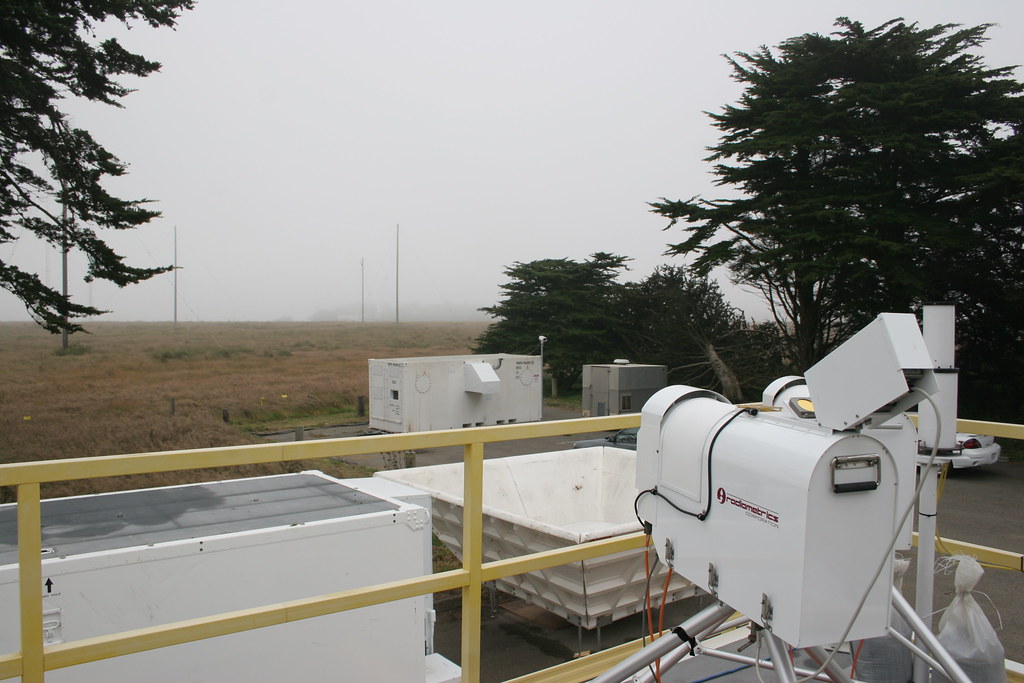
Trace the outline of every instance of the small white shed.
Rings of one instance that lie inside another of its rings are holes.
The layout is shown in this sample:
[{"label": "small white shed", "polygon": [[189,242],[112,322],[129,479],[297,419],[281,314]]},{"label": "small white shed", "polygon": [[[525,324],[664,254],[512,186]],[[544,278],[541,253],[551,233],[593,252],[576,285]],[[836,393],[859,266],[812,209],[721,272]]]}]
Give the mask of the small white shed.
[{"label": "small white shed", "polygon": [[509,354],[471,355],[376,359],[369,359],[370,413],[370,428],[393,433],[453,429],[467,427],[540,421],[542,407],[541,357]]}]

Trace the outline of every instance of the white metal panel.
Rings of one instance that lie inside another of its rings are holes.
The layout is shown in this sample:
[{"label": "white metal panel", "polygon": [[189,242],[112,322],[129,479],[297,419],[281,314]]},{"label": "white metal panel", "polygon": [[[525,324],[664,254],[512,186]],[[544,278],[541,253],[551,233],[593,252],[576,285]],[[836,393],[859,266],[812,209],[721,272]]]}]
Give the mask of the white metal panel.
[{"label": "white metal panel", "polygon": [[[774,614],[769,623],[774,633],[796,647],[837,642],[872,574],[885,555],[885,567],[850,635],[854,639],[882,634],[887,623],[892,556],[884,552],[895,527],[897,478],[895,462],[883,444],[867,436],[834,433],[813,425],[802,427],[792,420],[761,413],[756,416],[743,413],[723,427],[721,421],[707,426],[718,433],[710,466],[712,498],[704,520],[680,513],[661,497],[645,496],[640,503],[641,516],[653,523],[655,545],[664,560],[671,553],[673,568],[704,589],[716,591],[720,599],[760,623],[763,595],[772,603]],[[835,456],[877,454],[881,464],[881,484],[877,490],[835,494],[832,487],[831,461]],[[685,419],[686,411],[671,412],[665,420]],[[718,583],[713,587],[708,565],[714,565]],[[661,458],[671,458],[672,449],[666,444]]]},{"label": "white metal panel", "polygon": [[[863,429],[862,433],[877,439],[884,444],[893,457],[896,465],[899,484],[897,496],[897,511],[900,515],[912,503],[916,479],[916,467],[918,443],[918,431],[906,413],[901,413],[892,419],[874,428]],[[807,418],[793,409],[791,401],[810,397],[803,377],[789,376],[772,382],[763,394],[763,403],[779,409],[778,416],[785,416],[798,422],[814,423],[813,411]],[[911,550],[913,524],[911,516],[900,531],[896,550]]]},{"label": "white metal panel", "polygon": [[883,422],[921,400],[919,396],[902,401],[912,390],[904,371],[924,371],[931,378],[932,361],[914,316],[910,314],[884,313],[817,364],[806,371],[805,376],[814,405],[818,423],[829,428],[839,430],[853,429],[879,414]]},{"label": "white metal panel", "polygon": [[[939,409],[938,417],[930,402],[924,400],[919,407],[919,431],[923,445],[927,447],[937,446],[948,451],[957,446],[956,428],[958,389],[958,375],[955,364],[955,306],[951,304],[929,304],[924,306],[923,317],[923,335],[936,370],[937,393],[932,397]],[[936,444],[935,436],[941,422],[940,441]]]},{"label": "white metal panel", "polygon": [[[429,517],[425,509],[396,502],[387,511],[209,536],[198,530],[194,538],[44,559],[43,574],[49,582],[42,600],[47,611],[60,616],[60,638],[66,641],[306,597],[420,575],[431,570],[423,565],[423,536],[429,537]],[[264,681],[299,680],[424,680],[424,602],[413,598],[381,605],[97,662],[47,673],[47,680],[84,682],[135,681],[167,682],[226,680]],[[17,565],[0,566],[0,613],[17,613]],[[18,619],[0,619],[0,652],[18,650]],[[117,502],[119,494],[105,494],[82,500]]]},{"label": "white metal panel", "polygon": [[500,392],[501,388],[501,381],[491,364],[487,362],[465,362],[464,369],[465,390],[469,392],[488,395]]}]

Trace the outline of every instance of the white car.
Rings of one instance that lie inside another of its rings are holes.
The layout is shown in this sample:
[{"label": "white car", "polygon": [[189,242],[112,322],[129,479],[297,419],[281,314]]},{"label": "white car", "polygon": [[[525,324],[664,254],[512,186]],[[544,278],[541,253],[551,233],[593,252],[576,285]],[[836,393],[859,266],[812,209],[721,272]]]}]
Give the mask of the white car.
[{"label": "white car", "polygon": [[948,460],[954,469],[967,468],[993,464],[999,460],[1001,453],[1001,446],[995,442],[994,437],[985,435],[962,433],[957,433],[957,449],[959,453],[949,457],[942,456],[942,460]]}]

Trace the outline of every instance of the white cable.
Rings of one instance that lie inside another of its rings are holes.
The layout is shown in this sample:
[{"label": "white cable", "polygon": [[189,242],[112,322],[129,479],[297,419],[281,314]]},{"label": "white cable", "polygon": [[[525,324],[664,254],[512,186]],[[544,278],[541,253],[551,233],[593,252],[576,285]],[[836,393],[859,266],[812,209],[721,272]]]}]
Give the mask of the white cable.
[{"label": "white cable", "polygon": [[[880,562],[858,604],[842,636],[834,647],[826,660],[818,669],[813,676],[798,679],[797,683],[805,683],[824,671],[827,666],[831,663],[841,644],[845,642],[870,593],[882,572],[898,540],[902,529],[908,518],[917,505],[919,500],[920,494],[927,480],[927,475],[921,475],[912,498],[896,526],[891,539],[882,557]],[[934,463],[937,456],[942,430],[940,410],[930,394],[918,387],[913,387],[912,391],[921,394],[931,405],[935,413],[936,421],[934,444],[928,461],[921,471],[925,473]]]},{"label": "white cable", "polygon": [[[761,655],[761,640],[763,636],[763,630],[758,632],[756,640],[757,642],[757,647],[755,653],[755,660],[754,666],[756,675],[759,683],[765,683],[760,671]],[[780,666],[777,662],[775,666]]]}]

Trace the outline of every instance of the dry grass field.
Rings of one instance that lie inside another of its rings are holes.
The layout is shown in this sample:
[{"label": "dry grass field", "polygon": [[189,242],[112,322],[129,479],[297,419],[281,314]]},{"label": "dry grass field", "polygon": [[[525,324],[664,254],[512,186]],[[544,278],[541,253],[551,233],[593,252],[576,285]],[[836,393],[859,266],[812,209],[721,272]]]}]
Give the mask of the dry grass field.
[{"label": "dry grass field", "polygon": [[[356,422],[356,397],[368,395],[368,358],[465,354],[487,323],[470,323],[406,323],[400,324],[316,323],[91,323],[90,334],[73,335],[70,353],[60,354],[60,339],[29,323],[0,323],[0,463],[224,446],[260,442],[248,430]],[[342,477],[364,474],[342,463],[315,462],[157,475],[44,486],[44,495],[54,496],[317,468]],[[10,491],[0,493],[0,499],[10,499]]]}]

